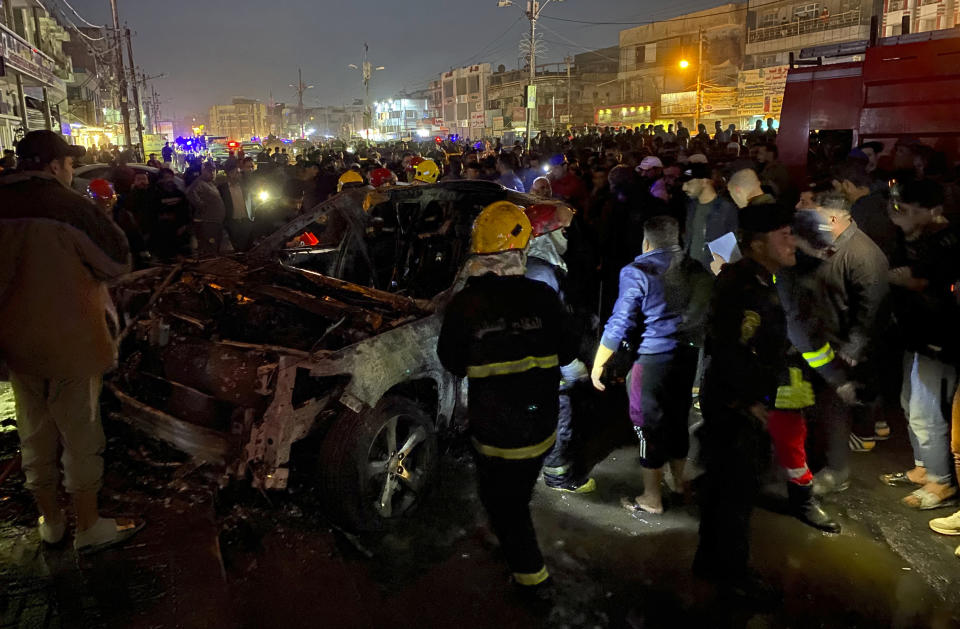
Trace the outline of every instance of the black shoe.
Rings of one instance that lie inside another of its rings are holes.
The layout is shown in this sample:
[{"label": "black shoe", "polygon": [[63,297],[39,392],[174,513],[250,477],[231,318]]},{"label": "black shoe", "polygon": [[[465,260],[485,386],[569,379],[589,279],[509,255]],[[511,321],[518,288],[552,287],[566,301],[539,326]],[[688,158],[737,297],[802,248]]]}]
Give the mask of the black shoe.
[{"label": "black shoe", "polygon": [[578,481],[574,480],[561,480],[549,479],[545,477],[545,485],[550,489],[557,491],[573,493],[591,493],[596,490],[596,482],[592,477],[585,480]]},{"label": "black shoe", "polygon": [[804,486],[788,483],[788,494],[791,512],[799,520],[819,530],[829,533],[837,534],[841,532],[841,525],[833,520],[820,504],[813,494],[811,485]]}]

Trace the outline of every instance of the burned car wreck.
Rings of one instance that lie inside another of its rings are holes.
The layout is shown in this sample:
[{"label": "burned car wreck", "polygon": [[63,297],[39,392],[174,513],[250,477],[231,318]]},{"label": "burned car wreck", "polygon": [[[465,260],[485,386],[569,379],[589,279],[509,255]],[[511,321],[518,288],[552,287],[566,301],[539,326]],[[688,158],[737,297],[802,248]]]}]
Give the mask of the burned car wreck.
[{"label": "burned car wreck", "polygon": [[[119,418],[201,461],[222,466],[226,477],[249,480],[258,489],[284,489],[289,481],[292,451],[313,459],[309,469],[336,518],[353,527],[367,527],[406,513],[430,485],[438,466],[437,433],[452,422],[463,404],[461,382],[443,369],[435,352],[444,305],[467,254],[472,222],[485,205],[504,198],[525,206],[535,199],[486,182],[450,182],[437,185],[347,190],[299,216],[246,253],[138,271],[115,283],[111,290],[124,322],[119,366],[105,385],[116,399]],[[310,442],[309,453],[293,446]]]}]

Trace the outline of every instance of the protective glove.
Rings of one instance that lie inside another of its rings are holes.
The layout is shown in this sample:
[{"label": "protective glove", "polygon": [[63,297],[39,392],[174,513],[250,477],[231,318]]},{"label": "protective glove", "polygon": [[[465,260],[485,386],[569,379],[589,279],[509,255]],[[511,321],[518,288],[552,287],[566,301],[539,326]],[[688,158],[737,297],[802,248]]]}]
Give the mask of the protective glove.
[{"label": "protective glove", "polygon": [[862,405],[858,398],[855,382],[846,382],[836,389],[839,398],[848,406],[853,406]]},{"label": "protective glove", "polygon": [[812,385],[808,382],[804,380],[801,369],[796,367],[791,367],[789,370],[790,384],[778,387],[775,405],[775,409],[788,410],[798,410],[809,407],[814,405],[815,399]]},{"label": "protective glove", "polygon": [[560,388],[563,390],[570,387],[579,380],[589,378],[589,373],[584,363],[580,359],[576,359],[567,365],[561,367],[561,379]]}]

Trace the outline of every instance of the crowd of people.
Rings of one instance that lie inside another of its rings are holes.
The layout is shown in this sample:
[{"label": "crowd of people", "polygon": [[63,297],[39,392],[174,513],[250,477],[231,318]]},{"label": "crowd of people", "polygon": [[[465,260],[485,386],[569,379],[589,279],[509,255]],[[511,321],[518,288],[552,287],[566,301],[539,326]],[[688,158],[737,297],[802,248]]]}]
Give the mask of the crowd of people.
[{"label": "crowd of people", "polygon": [[[700,576],[739,587],[747,577],[749,518],[772,454],[785,479],[791,514],[828,534],[842,528],[817,498],[849,487],[853,453],[870,453],[896,429],[909,432],[913,458],[877,481],[905,488],[903,508],[926,510],[957,504],[960,467],[960,398],[956,397],[959,354],[960,235],[954,221],[960,194],[946,156],[906,137],[890,147],[874,142],[821,154],[809,179],[797,182],[780,162],[772,119],[745,133],[716,120],[714,132],[661,125],[540,135],[530,146],[471,141],[392,145],[341,150],[325,145],[291,156],[285,149],[232,155],[220,163],[197,156],[176,173],[165,150],[156,175],[133,169],[118,156],[108,181],[94,180],[87,190],[99,213],[66,196],[79,151],[38,131],[27,135],[0,181],[0,255],[11,256],[0,268],[0,313],[6,321],[26,321],[43,298],[22,279],[36,272],[20,257],[25,216],[42,227],[48,219],[71,225],[83,256],[69,270],[94,269],[84,299],[111,310],[94,289],[126,268],[127,247],[134,265],[247,250],[274,228],[346,188],[429,184],[457,180],[485,180],[538,197],[560,199],[576,213],[561,219],[504,202],[485,208],[474,226],[472,254],[485,259],[447,309],[437,352],[446,367],[471,382],[470,427],[478,451],[480,495],[518,585],[538,587],[549,579],[529,515],[529,501],[539,473],[552,489],[583,494],[597,486],[577,459],[570,398],[579,382],[603,392],[612,383],[626,380],[630,415],[638,440],[644,493],[623,499],[624,508],[656,515],[671,505],[662,487],[668,469],[674,494],[687,492],[688,417],[695,398],[704,419],[697,432],[704,474],[696,481],[702,521],[695,570]],[[60,422],[35,439],[28,427],[58,412],[49,397],[51,383],[98,391],[107,356],[78,375],[60,350],[22,331],[25,322],[0,331],[0,355],[13,371],[27,479],[41,509],[41,533],[47,542],[62,536],[63,514],[50,499],[56,436],[78,429]],[[86,426],[97,433],[63,456],[68,489],[85,501],[77,544],[93,548],[120,540],[143,525],[98,518],[95,497],[103,467],[95,446],[102,438],[98,420]],[[115,343],[116,329],[102,330],[103,317],[83,337],[99,340],[91,355],[101,355]],[[960,536],[959,512],[929,523],[937,532]],[[24,348],[38,342],[51,357],[44,367]],[[51,204],[24,201],[42,193]]]}]

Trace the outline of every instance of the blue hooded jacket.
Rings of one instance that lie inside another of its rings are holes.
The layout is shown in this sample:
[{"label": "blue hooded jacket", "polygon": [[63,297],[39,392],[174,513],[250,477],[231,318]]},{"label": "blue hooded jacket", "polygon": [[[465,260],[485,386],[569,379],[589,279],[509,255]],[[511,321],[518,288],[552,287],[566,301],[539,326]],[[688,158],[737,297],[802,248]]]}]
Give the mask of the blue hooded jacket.
[{"label": "blue hooded jacket", "polygon": [[621,270],[619,295],[600,341],[607,348],[615,351],[634,329],[642,325],[641,339],[636,350],[638,354],[657,354],[671,352],[679,345],[702,346],[710,294],[713,278],[700,264],[684,255],[679,245],[653,250],[641,255]]}]

